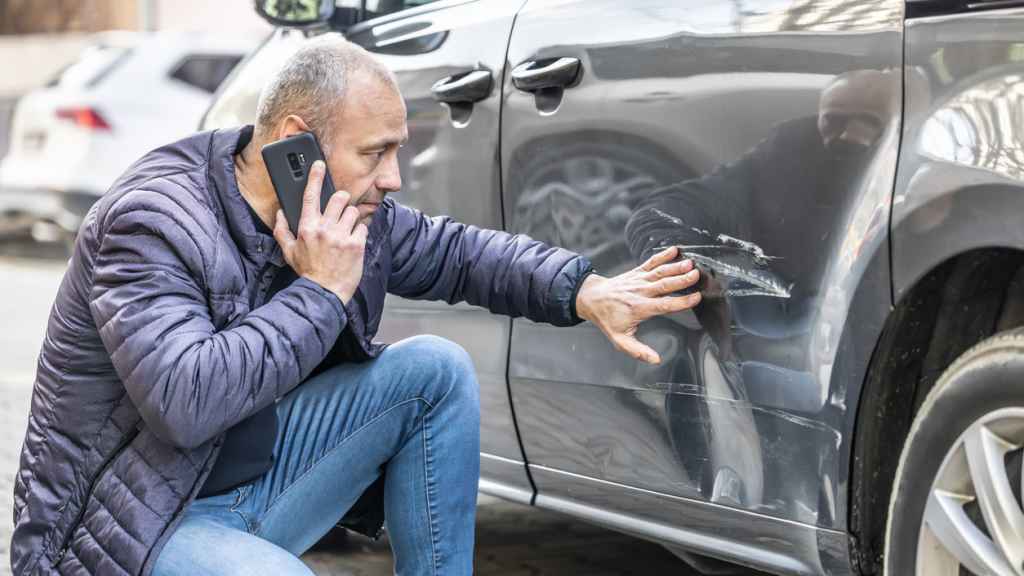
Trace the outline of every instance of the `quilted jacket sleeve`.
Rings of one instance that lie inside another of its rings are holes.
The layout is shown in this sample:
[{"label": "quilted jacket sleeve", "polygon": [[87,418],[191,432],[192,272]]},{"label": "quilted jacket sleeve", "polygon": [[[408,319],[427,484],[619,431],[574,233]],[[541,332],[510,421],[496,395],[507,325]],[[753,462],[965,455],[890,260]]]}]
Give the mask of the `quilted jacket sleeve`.
[{"label": "quilted jacket sleeve", "polygon": [[549,246],[523,235],[515,235],[458,223],[447,217],[428,217],[418,211],[388,199],[392,268],[388,291],[407,298],[444,300],[450,303],[464,301],[486,308],[495,313],[513,316],[525,316],[532,320],[562,326],[577,324],[581,321],[575,313],[575,298],[579,285],[593,267],[587,258],[563,249]]},{"label": "quilted jacket sleeve", "polygon": [[294,388],[313,370],[335,342],[347,319],[338,296],[304,277],[277,293],[267,304],[253,310],[234,328],[218,331],[212,323],[203,287],[213,258],[213,239],[204,235],[182,209],[166,197],[138,189],[120,200],[103,220],[90,297],[92,315],[114,367],[147,426],[161,439],[181,448],[195,448]]}]

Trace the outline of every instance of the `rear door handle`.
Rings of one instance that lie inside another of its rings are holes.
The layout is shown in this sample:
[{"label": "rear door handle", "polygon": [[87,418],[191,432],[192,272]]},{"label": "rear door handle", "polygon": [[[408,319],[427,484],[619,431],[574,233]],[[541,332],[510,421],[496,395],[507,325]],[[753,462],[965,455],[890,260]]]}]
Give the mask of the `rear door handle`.
[{"label": "rear door handle", "polygon": [[435,83],[431,88],[431,92],[435,100],[449,104],[462,103],[473,103],[484,99],[490,95],[493,83],[493,77],[490,70],[474,70],[469,72],[446,77]]},{"label": "rear door handle", "polygon": [[515,67],[512,72],[513,83],[518,89],[529,92],[533,92],[548,88],[565,88],[575,83],[578,79],[581,68],[579,58],[562,57],[561,58],[527,61]]}]

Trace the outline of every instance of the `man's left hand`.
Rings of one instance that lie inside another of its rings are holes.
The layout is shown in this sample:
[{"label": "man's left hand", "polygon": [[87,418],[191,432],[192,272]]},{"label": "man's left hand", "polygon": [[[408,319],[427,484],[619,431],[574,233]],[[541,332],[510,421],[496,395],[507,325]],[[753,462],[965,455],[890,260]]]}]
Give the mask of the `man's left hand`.
[{"label": "man's left hand", "polygon": [[699,272],[690,260],[674,262],[678,255],[678,247],[671,247],[653,256],[640,266],[615,277],[607,278],[592,274],[586,278],[577,295],[576,305],[577,315],[597,325],[619,350],[637,359],[653,364],[659,364],[661,360],[657,352],[637,339],[635,335],[640,323],[651,317],[691,309],[701,301],[701,294],[697,292],[682,296],[669,295],[692,286],[699,280]]}]

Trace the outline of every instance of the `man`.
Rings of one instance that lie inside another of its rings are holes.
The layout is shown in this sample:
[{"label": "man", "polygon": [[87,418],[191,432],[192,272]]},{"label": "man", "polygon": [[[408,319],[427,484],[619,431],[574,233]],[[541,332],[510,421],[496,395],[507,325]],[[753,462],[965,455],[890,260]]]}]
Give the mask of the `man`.
[{"label": "man", "polygon": [[[632,337],[642,319],[695,306],[700,296],[666,296],[697,281],[691,265],[667,250],[631,272],[609,279],[592,274],[585,258],[524,238],[425,216],[386,197],[401,186],[396,152],[406,138],[405,108],[392,75],[364,51],[333,36],[311,42],[287,63],[261,94],[256,127],[202,133],[149,153],[132,166],[88,215],[52,311],[40,358],[30,420],[16,485],[12,562],[15,574],[309,575],[298,557],[343,517],[352,528],[374,535],[386,517],[398,574],[470,574],[478,473],[479,415],[477,388],[470,360],[457,345],[435,337],[414,337],[387,348],[372,342],[387,291],[406,297],[467,301],[499,313],[565,325],[591,320],[622,350],[641,360],[659,362],[655,352]],[[296,235],[288,229],[261,157],[261,146],[307,130],[317,135],[338,191],[321,214],[318,201],[323,165],[312,168]]]}]

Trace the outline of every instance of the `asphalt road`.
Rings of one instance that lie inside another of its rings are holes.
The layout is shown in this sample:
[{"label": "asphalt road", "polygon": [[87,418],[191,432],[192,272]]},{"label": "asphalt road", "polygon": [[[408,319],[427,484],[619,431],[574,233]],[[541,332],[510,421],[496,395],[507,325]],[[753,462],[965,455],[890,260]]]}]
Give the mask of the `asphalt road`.
[{"label": "asphalt road", "polygon": [[[476,574],[499,576],[532,576],[585,574],[589,576],[652,575],[695,576],[694,572],[658,545],[579,522],[560,515],[482,496],[478,516],[476,562]],[[50,307],[65,270],[66,255],[60,246],[0,241],[0,313],[5,329],[0,331],[0,576],[10,576],[8,547],[11,533],[13,477],[27,421],[27,414],[36,361]],[[345,543],[324,542],[302,557],[318,574],[336,576],[385,576],[393,573],[389,547],[385,538],[375,542],[352,535]],[[753,570],[737,574],[758,576]]]}]

